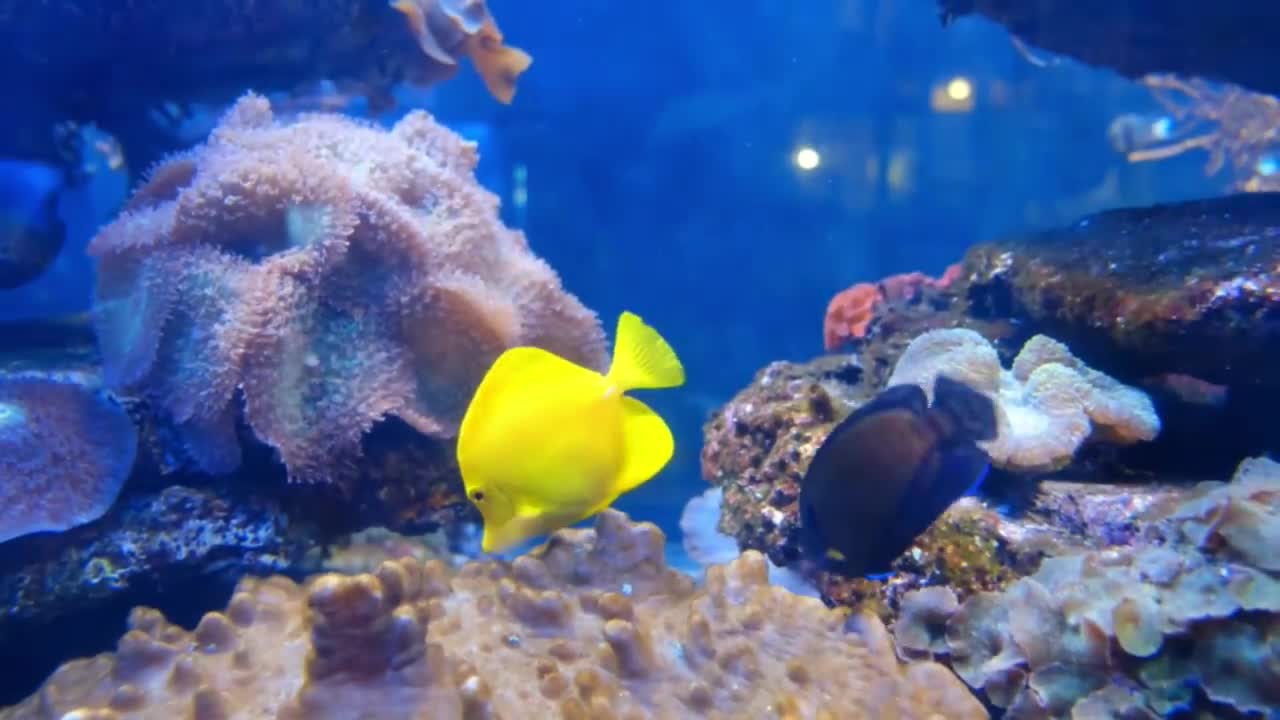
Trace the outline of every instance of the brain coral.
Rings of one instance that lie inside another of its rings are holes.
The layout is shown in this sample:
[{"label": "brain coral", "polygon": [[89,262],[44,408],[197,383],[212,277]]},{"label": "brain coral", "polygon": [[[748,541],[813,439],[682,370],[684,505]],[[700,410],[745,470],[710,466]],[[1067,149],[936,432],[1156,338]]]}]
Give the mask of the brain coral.
[{"label": "brain coral", "polygon": [[133,468],[138,441],[136,429],[126,412],[89,387],[69,380],[20,376],[0,377],[0,502],[0,542],[38,531],[62,531],[96,519],[110,508]]},{"label": "brain coral", "polygon": [[420,111],[411,112],[388,131],[336,115],[303,115],[291,123],[277,122],[266,99],[250,93],[229,110],[204,144],[159,166],[133,195],[120,217],[102,229],[89,245],[99,273],[94,310],[108,384],[144,395],[180,428],[191,456],[206,472],[229,472],[241,462],[235,427],[243,395],[244,418],[257,437],[277,450],[293,481],[331,480],[359,456],[361,436],[380,418],[393,415],[432,436],[451,436],[481,375],[501,351],[514,345],[537,345],[599,370],[608,362],[603,332],[595,315],[563,289],[553,269],[532,254],[523,235],[501,225],[497,198],[475,182],[476,148]]},{"label": "brain coral", "polygon": [[1062,344],[1041,334],[1028,339],[1008,371],[1002,368],[996,349],[981,335],[964,327],[927,331],[914,339],[900,357],[886,385],[914,383],[931,393],[937,374],[944,374],[966,383],[992,398],[997,408],[998,438],[983,444],[996,466],[1013,471],[1029,472],[1057,470],[1069,464],[1077,449],[1088,439],[1126,445],[1155,438],[1161,424],[1149,396],[1083,364]]},{"label": "brain coral", "polygon": [[0,718],[252,718],[307,719],[616,718],[841,718],[852,720],[879,718],[986,718],[988,713],[952,673],[931,660],[899,664],[885,626],[867,615],[850,616],[768,584],[765,558],[754,552],[709,570],[703,588],[664,565],[664,536],[653,524],[632,524],[619,512],[607,509],[590,529],[560,531],[544,546],[510,563],[471,563],[454,574],[439,560],[423,562],[409,558],[384,563],[371,575],[321,575],[302,587],[283,577],[242,580],[225,613],[208,613],[192,632],[169,624],[155,610],[136,609],[116,652],[70,662],[59,669],[35,696],[0,714]]}]

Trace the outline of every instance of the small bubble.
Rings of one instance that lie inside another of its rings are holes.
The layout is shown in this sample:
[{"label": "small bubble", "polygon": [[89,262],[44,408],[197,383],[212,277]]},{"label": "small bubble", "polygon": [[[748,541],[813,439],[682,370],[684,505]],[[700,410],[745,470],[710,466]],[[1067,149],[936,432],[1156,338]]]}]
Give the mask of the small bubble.
[{"label": "small bubble", "polygon": [[521,647],[522,641],[519,635],[512,634],[505,637],[504,641],[507,646],[513,648]]}]

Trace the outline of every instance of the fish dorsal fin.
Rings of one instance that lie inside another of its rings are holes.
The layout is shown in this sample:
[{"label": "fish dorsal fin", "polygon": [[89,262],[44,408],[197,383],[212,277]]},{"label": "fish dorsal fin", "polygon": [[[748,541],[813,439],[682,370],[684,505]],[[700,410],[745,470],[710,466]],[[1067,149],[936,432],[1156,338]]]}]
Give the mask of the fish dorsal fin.
[{"label": "fish dorsal fin", "polygon": [[510,399],[514,393],[561,384],[576,373],[592,372],[546,350],[537,347],[523,346],[508,349],[502,353],[488,370],[478,386],[464,415],[457,441],[459,464],[466,463],[465,453],[485,451],[475,445],[480,438],[480,430],[490,418],[496,417],[502,411],[502,404]]},{"label": "fish dorsal fin", "polygon": [[629,397],[622,397],[623,420],[624,460],[619,471],[615,497],[636,488],[656,475],[672,458],[674,451],[674,439],[671,431],[663,419],[643,402]]},{"label": "fish dorsal fin", "polygon": [[685,371],[674,351],[655,329],[644,323],[640,317],[629,312],[623,312],[618,320],[612,363],[607,376],[609,383],[623,392],[634,389],[658,389],[676,387],[684,383]]}]

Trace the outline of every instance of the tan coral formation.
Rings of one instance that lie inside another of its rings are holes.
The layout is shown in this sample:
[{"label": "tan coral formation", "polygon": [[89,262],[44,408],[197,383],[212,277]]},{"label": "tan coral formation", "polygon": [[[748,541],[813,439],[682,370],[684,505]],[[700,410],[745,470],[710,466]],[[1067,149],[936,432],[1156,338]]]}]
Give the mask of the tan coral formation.
[{"label": "tan coral formation", "polygon": [[949,588],[929,588],[906,595],[894,631],[900,651],[908,658],[947,657],[957,673],[999,707],[1008,707],[1007,718],[1160,718],[1209,703],[1218,712],[1265,713],[1280,707],[1280,580],[1275,575],[1274,545],[1261,542],[1280,533],[1280,463],[1258,458],[1243,461],[1231,483],[1205,483],[1194,496],[1167,510],[1153,511],[1147,522],[1170,523],[1164,544],[1085,552],[1047,559],[1036,572],[998,593],[977,593],[960,605]]},{"label": "tan coral formation", "polygon": [[616,510],[600,514],[593,529],[560,531],[540,548],[510,563],[476,562],[453,574],[442,562],[405,559],[384,563],[373,574],[316,576],[303,587],[285,578],[244,579],[224,612],[207,614],[192,633],[170,624],[154,610],[136,609],[116,652],[64,664],[35,696],[0,714],[0,719],[219,718],[341,719],[486,718],[986,718],[985,709],[947,668],[929,661],[899,664],[885,626],[867,614],[850,616],[768,584],[766,560],[754,551],[708,571],[703,587],[665,565],[663,534],[650,523],[632,523]]},{"label": "tan coral formation", "polygon": [[943,373],[989,396],[996,405],[998,437],[982,444],[995,466],[1015,472],[1049,472],[1069,465],[1079,447],[1087,441],[1129,444],[1153,439],[1160,431],[1160,422],[1149,396],[1083,364],[1062,343],[1040,334],[1026,341],[1009,371],[1002,367],[996,349],[978,333],[964,327],[927,331],[914,339],[900,357],[886,385],[916,383],[931,395],[936,377]]}]

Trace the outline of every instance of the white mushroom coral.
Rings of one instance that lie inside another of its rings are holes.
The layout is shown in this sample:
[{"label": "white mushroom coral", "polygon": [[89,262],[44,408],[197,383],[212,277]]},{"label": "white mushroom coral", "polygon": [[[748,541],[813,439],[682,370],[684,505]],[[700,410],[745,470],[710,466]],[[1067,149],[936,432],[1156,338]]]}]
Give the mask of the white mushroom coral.
[{"label": "white mushroom coral", "polygon": [[1027,341],[1009,371],[1002,367],[994,347],[977,332],[961,328],[927,331],[913,340],[898,361],[887,385],[917,384],[930,394],[937,375],[945,374],[991,397],[997,408],[998,438],[981,444],[997,467],[1016,472],[1048,472],[1067,466],[1082,443],[1089,439],[1127,445],[1155,438],[1161,424],[1148,395],[1085,365],[1071,354],[1065,345],[1040,334]]}]

